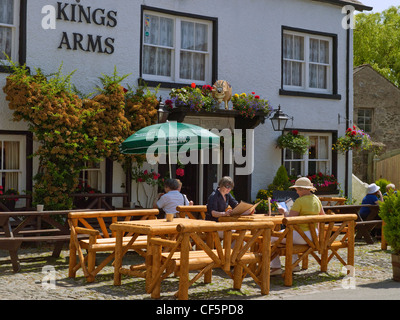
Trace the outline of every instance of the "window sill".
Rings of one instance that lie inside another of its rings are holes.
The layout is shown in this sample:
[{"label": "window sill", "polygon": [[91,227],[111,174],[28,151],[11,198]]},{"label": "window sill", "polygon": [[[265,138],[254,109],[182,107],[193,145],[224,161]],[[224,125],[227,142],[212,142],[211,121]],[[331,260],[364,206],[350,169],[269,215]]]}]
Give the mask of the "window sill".
[{"label": "window sill", "polygon": [[[141,85],[145,85],[149,87],[155,87],[160,86],[160,88],[168,88],[166,89],[180,88],[192,85],[189,83],[184,83],[172,82],[158,81],[150,80],[146,80],[142,78],[138,78],[138,84]],[[195,81],[191,81],[195,83],[197,82]]]},{"label": "window sill", "polygon": [[300,97],[307,97],[324,99],[339,100],[341,100],[341,95],[339,94],[329,94],[317,93],[309,92],[297,91],[293,91],[281,89],[279,91],[279,95],[293,96]]}]

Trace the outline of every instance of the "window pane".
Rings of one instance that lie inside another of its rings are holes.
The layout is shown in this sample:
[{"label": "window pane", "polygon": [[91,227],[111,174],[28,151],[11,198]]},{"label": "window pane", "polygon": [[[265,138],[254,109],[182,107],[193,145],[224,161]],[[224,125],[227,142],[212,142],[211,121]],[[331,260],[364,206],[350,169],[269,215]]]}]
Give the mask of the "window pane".
[{"label": "window pane", "polygon": [[327,87],[327,67],[325,66],[320,65],[319,67],[318,65],[318,88],[322,89],[326,89]]},{"label": "window pane", "polygon": [[207,51],[208,49],[208,26],[204,24],[202,24],[196,23],[195,28],[196,26],[195,43],[195,50],[200,51]]},{"label": "window pane", "polygon": [[298,62],[292,62],[292,84],[290,85],[297,86],[302,86],[302,63]]},{"label": "window pane", "polygon": [[156,62],[157,48],[154,47],[144,46],[143,51],[143,73],[146,74],[151,74],[155,75],[156,73]]},{"label": "window pane", "polygon": [[166,49],[158,48],[157,67],[157,75],[166,76],[171,76],[171,50]]},{"label": "window pane", "polygon": [[283,39],[283,58],[290,59],[292,58],[292,38],[294,38],[290,35],[284,34]]},{"label": "window pane", "polygon": [[163,46],[173,47],[173,20],[168,18],[161,17],[160,20],[160,45]]},{"label": "window pane", "polygon": [[0,172],[1,182],[2,187],[3,185],[3,191],[5,191],[12,188],[18,191],[19,191],[19,181],[18,177],[19,173],[17,172]]},{"label": "window pane", "polygon": [[3,169],[8,170],[19,170],[19,156],[20,158],[19,151],[19,142],[17,141],[5,141],[4,144],[4,162],[3,160],[4,165]]},{"label": "window pane", "polygon": [[185,79],[191,79],[191,68],[192,62],[191,60],[192,56],[190,52],[181,52],[180,57],[180,78]]},{"label": "window pane", "polygon": [[11,56],[12,36],[12,29],[8,27],[0,27],[0,59],[4,60],[7,58],[6,57],[3,52],[5,52],[10,58]]},{"label": "window pane", "polygon": [[205,54],[195,53],[193,53],[193,79],[196,80],[200,80],[204,81],[205,79]]},{"label": "window pane", "polygon": [[144,43],[152,44],[157,45],[159,44],[159,17],[150,15],[145,15],[144,21],[145,19],[144,32]]},{"label": "window pane", "polygon": [[283,61],[283,81],[284,85],[291,85],[291,66],[291,62],[289,61]]},{"label": "window pane", "polygon": [[181,26],[181,47],[182,49],[193,50],[195,49],[194,34],[194,23],[190,22],[182,21]]},{"label": "window pane", "polygon": [[310,58],[309,56],[310,62],[319,62],[319,40],[310,38]]},{"label": "window pane", "polygon": [[297,60],[304,60],[304,37],[294,36],[293,49],[293,58]]},{"label": "window pane", "polygon": [[317,88],[318,86],[318,66],[314,64],[310,64],[309,69],[309,86],[313,88]]},{"label": "window pane", "polygon": [[0,23],[9,24],[13,24],[13,8],[14,0],[0,0]]},{"label": "window pane", "polygon": [[322,41],[321,39],[320,44],[320,63],[324,63],[328,64],[329,62],[329,42],[327,41]]}]

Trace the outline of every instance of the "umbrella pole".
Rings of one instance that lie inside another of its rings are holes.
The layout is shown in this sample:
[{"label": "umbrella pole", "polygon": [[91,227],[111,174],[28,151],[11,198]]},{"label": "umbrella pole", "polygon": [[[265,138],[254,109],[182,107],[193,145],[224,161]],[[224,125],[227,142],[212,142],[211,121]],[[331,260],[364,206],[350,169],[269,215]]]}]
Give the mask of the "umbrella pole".
[{"label": "umbrella pole", "polygon": [[171,158],[169,150],[168,152],[168,157],[169,169],[169,173],[170,179],[172,179],[172,175],[171,162]]}]

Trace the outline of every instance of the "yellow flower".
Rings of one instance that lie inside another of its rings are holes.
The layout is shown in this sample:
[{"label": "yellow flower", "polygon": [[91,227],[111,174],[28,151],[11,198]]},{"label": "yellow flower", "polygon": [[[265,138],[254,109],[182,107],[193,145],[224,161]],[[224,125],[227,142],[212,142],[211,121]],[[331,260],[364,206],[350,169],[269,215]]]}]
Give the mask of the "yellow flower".
[{"label": "yellow flower", "polygon": [[246,97],[247,96],[246,93],[242,93],[240,96]]},{"label": "yellow flower", "polygon": [[235,94],[234,95],[235,98],[239,98],[239,96],[237,93]]}]

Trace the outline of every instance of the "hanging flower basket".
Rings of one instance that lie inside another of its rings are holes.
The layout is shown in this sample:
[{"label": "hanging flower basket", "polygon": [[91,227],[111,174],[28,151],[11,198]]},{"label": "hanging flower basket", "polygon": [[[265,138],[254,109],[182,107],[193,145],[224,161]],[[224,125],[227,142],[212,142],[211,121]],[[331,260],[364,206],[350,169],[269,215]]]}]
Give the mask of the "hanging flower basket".
[{"label": "hanging flower basket", "polygon": [[355,126],[351,127],[353,128],[348,128],[344,136],[338,138],[336,144],[334,144],[332,148],[338,152],[343,153],[352,150],[369,150],[372,146],[372,142],[370,136],[362,130]]},{"label": "hanging flower basket", "polygon": [[292,130],[292,131],[284,135],[282,135],[278,138],[277,143],[278,147],[284,149],[289,149],[296,153],[303,155],[307,152],[310,146],[310,142],[308,138],[299,134],[297,130]]}]

